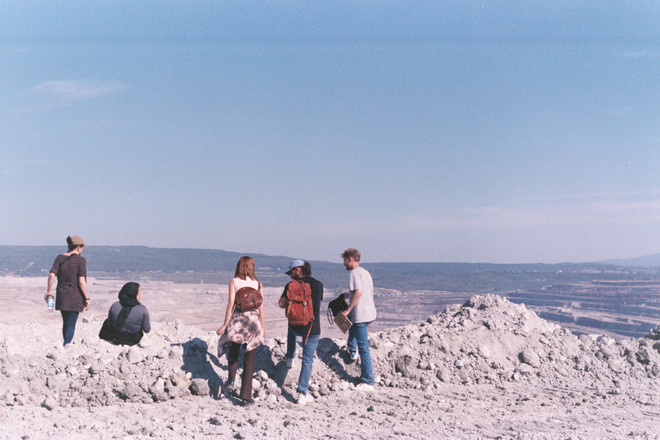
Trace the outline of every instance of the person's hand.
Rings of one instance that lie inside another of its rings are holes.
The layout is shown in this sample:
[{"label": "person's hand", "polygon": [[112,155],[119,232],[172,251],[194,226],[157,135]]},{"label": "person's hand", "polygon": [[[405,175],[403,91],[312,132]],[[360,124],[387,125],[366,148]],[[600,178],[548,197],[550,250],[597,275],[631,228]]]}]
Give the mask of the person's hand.
[{"label": "person's hand", "polygon": [[216,334],[218,335],[222,335],[224,332],[226,328],[226,325],[222,325],[221,327],[216,330]]},{"label": "person's hand", "polygon": [[91,302],[89,298],[85,298],[85,309],[83,310],[88,311],[91,305]]},{"label": "person's hand", "polygon": [[54,295],[50,292],[46,292],[46,294],[44,296],[44,301],[46,302],[48,301],[48,297],[53,297],[54,299]]},{"label": "person's hand", "polygon": [[280,297],[278,304],[280,308],[286,308],[288,302],[286,297]]}]

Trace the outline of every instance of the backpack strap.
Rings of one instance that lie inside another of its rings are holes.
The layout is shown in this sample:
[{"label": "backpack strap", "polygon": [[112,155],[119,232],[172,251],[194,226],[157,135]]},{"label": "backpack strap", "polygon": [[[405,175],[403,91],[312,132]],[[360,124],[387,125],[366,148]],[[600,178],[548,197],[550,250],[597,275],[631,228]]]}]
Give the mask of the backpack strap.
[{"label": "backpack strap", "polygon": [[309,323],[309,328],[306,336],[305,339],[304,343],[307,344],[307,340],[308,340],[310,333],[311,335],[311,331],[314,321],[314,317],[312,317],[312,319]]}]

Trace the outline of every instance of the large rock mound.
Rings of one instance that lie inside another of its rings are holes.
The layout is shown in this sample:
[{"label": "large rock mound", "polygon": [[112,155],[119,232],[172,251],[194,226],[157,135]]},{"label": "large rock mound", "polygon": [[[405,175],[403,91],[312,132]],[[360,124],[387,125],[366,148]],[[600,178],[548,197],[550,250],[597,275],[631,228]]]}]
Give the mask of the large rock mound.
[{"label": "large rock mound", "polygon": [[[541,319],[523,305],[516,305],[497,295],[474,296],[463,305],[451,307],[425,321],[370,335],[371,352],[379,386],[420,389],[430,392],[446,385],[493,384],[520,381],[537,381],[545,386],[566,387],[578,383],[606,393],[615,394],[633,391],[640,382],[656,381],[660,375],[660,343],[648,338],[617,341],[605,336],[575,336],[568,331]],[[49,409],[61,406],[105,406],[125,402],[151,403],[195,395],[223,398],[219,390],[226,377],[226,359],[216,357],[217,335],[177,322],[154,323],[152,332],[136,347],[115,346],[97,338],[102,321],[93,319],[79,324],[73,344],[62,349],[58,329],[33,323],[18,327],[0,327],[0,401],[6,405],[41,405]],[[285,341],[283,337],[271,339],[257,351],[257,367],[253,384],[256,399],[273,402],[291,398],[298,378],[300,359],[291,371],[284,366]],[[359,376],[359,360],[351,365],[346,362],[343,340],[323,338],[319,344],[310,391],[317,398],[351,388]]]},{"label": "large rock mound", "polygon": [[525,380],[539,381],[549,386],[562,386],[576,381],[613,392],[618,392],[637,380],[656,380],[660,375],[660,345],[649,338],[618,340],[603,336],[574,335],[569,331],[542,319],[523,305],[516,305],[496,295],[473,296],[462,306],[449,307],[442,313],[428,318],[425,322],[412,324],[375,335],[372,344],[375,348],[375,370],[382,372],[382,381],[388,385],[427,388],[437,384],[437,380],[448,383],[496,383]]}]

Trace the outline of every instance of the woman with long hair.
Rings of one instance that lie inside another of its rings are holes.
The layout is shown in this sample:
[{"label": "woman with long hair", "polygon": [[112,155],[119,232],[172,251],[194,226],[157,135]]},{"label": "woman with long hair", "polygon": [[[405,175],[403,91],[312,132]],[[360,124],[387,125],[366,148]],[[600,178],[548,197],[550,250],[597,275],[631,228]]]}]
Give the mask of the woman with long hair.
[{"label": "woman with long hair", "polygon": [[67,237],[68,252],[57,256],[50,271],[47,283],[47,291],[43,298],[47,302],[49,297],[53,297],[52,290],[55,277],[58,277],[55,300],[55,309],[60,311],[63,321],[62,333],[64,347],[72,341],[79,313],[90,308],[90,300],[87,289],[87,283],[86,260],[81,255],[85,246],[83,239],[79,236]]},{"label": "woman with long hair", "polygon": [[140,303],[141,293],[141,289],[140,284],[133,282],[128,282],[121,289],[118,295],[119,301],[114,303],[109,310],[107,321],[109,328],[107,334],[100,336],[104,339],[116,344],[129,345],[134,345],[140,342],[144,333],[148,333],[151,329],[149,312],[145,306]]},{"label": "woman with long hair", "polygon": [[[219,344],[219,353],[227,352],[228,370],[228,380],[223,388],[227,391],[234,391],[234,382],[238,367],[238,362],[241,346],[244,351],[243,372],[241,378],[241,387],[238,396],[244,405],[252,403],[252,379],[254,372],[254,363],[256,355],[256,349],[265,341],[265,315],[263,301],[263,288],[255,274],[254,260],[248,256],[243,256],[237,262],[234,278],[230,281],[228,289],[228,300],[224,322],[216,333],[222,335]],[[242,311],[236,307],[236,292],[245,287],[250,287],[257,290],[261,296],[261,305],[254,310]]]}]

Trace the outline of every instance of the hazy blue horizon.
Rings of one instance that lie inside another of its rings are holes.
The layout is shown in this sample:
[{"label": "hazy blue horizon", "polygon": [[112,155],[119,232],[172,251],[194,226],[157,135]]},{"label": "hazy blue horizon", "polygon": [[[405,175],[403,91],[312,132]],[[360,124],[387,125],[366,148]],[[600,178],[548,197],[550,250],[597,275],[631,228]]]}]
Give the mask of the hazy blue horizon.
[{"label": "hazy blue horizon", "polygon": [[[456,264],[483,264],[506,265],[530,265],[545,264],[549,265],[574,264],[606,264],[630,266],[649,267],[660,267],[660,253],[655,253],[627,258],[617,258],[578,262],[572,261],[563,261],[552,263],[546,263],[533,261],[521,262],[510,262],[504,261],[496,263],[487,261],[475,261],[471,262],[461,261],[395,261],[391,260],[385,261],[362,260],[362,264]],[[258,259],[259,255],[271,258],[296,258],[298,257],[287,255],[273,255],[258,251],[248,252],[234,250],[215,248],[181,247],[159,247],[140,245],[116,245],[98,244],[93,247],[104,247],[113,248],[134,247],[168,251],[173,250],[223,252],[235,254],[252,256]],[[4,246],[27,247],[47,247],[59,248],[63,253],[66,249],[66,246],[56,245],[8,245],[0,244],[0,247]],[[331,260],[317,259],[307,259],[313,261],[328,263],[343,264],[341,258]]]},{"label": "hazy blue horizon", "polygon": [[639,257],[660,251],[660,2],[479,2],[315,2],[129,1],[52,2],[8,0],[0,5],[0,202],[5,209],[0,220],[0,245],[63,245],[67,235],[82,235],[89,245],[104,244],[180,248],[233,249],[335,262],[346,247],[360,248],[365,261],[532,263],[586,262]]}]

